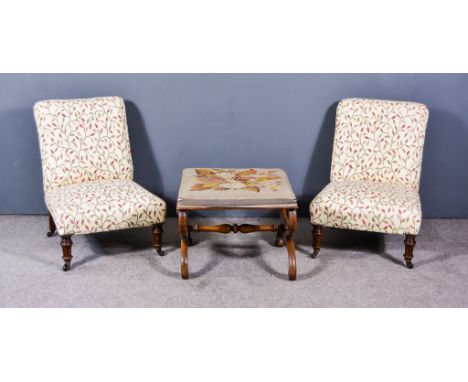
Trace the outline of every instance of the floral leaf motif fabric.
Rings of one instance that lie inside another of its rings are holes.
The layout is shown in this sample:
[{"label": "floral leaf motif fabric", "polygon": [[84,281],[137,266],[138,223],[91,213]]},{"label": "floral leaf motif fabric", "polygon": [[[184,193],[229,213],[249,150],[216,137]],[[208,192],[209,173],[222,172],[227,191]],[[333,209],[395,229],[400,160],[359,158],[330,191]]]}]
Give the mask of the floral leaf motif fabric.
[{"label": "floral leaf motif fabric", "polygon": [[425,132],[428,118],[428,110],[425,105],[409,102],[359,99],[345,99],[338,104],[336,116],[336,123],[331,174],[331,180],[361,180],[397,184],[411,187],[417,191],[419,185]]},{"label": "floral leaf motif fabric", "polygon": [[164,222],[166,210],[166,205],[164,201],[146,190],[131,180],[102,180],[93,182],[79,183],[56,188],[46,193],[46,204],[53,217],[60,235],[73,234],[84,234],[88,233],[149,226],[156,223]]},{"label": "floral leaf motif fabric", "polygon": [[44,187],[45,191],[65,185],[90,181],[109,179],[133,179],[133,169],[124,102],[121,97],[101,97],[99,98],[64,100],[50,100],[37,102],[34,107],[34,114],[38,130],[41,153]]},{"label": "floral leaf motif fabric", "polygon": [[428,109],[423,104],[408,102],[362,99],[345,99],[338,103],[331,173],[331,181],[314,199],[310,205],[311,223],[330,227],[388,233],[409,234],[415,235],[419,232],[421,221],[421,211],[419,193],[419,187],[425,132],[428,119]]},{"label": "floral leaf motif fabric", "polygon": [[408,187],[396,186],[384,183],[376,183],[364,181],[335,181],[328,184],[314,199],[310,205],[310,213],[312,217],[312,223],[330,227],[397,234],[418,234],[421,222],[421,213],[420,200],[418,192]]},{"label": "floral leaf motif fabric", "polygon": [[142,227],[164,222],[166,211],[166,205],[164,201],[144,189],[133,181],[133,168],[124,101],[121,97],[101,97],[88,99],[50,100],[37,102],[33,108],[38,131],[42,163],[45,200],[60,235],[82,234],[128,228]]}]

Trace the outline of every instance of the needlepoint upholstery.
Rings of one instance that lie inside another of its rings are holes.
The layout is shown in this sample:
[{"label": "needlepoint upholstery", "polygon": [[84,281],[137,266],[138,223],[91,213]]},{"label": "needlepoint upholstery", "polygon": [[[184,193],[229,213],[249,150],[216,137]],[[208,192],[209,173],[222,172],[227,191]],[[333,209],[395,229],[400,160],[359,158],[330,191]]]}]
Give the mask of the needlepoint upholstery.
[{"label": "needlepoint upholstery", "polygon": [[428,117],[428,109],[422,104],[409,102],[360,99],[345,99],[339,103],[337,109],[330,184],[322,190],[310,204],[311,222],[314,224],[342,228],[390,233],[418,234],[421,222],[421,210],[418,190],[419,186],[425,133]]},{"label": "needlepoint upholstery", "polygon": [[119,97],[98,97],[98,98],[63,100],[50,100],[37,102],[33,108],[39,136],[45,197],[46,204],[56,224],[59,234],[63,235],[105,231],[123,228],[141,227],[164,222],[166,207],[164,201],[144,189],[133,181],[133,168],[124,101]]}]

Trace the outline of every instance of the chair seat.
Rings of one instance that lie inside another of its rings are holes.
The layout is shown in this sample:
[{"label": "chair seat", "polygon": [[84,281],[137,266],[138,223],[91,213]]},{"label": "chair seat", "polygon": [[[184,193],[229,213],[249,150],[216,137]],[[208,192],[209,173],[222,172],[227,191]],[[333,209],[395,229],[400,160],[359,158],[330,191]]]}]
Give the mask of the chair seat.
[{"label": "chair seat", "polygon": [[142,227],[164,222],[166,210],[166,205],[164,201],[146,190],[131,180],[101,180],[97,181],[68,185],[47,191],[45,195],[46,204],[55,222],[58,231],[60,235],[82,234],[130,228]]},{"label": "chair seat", "polygon": [[363,181],[332,181],[314,199],[310,205],[311,220],[312,224],[338,228],[397,234],[418,234],[421,222],[421,210],[419,194],[415,190],[401,186]]}]

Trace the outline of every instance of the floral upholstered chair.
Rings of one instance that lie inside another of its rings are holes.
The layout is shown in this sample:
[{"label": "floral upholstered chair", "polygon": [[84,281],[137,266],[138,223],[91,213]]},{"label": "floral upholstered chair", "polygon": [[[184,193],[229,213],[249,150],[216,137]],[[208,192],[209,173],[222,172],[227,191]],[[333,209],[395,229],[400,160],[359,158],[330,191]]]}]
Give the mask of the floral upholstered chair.
[{"label": "floral upholstered chair", "polygon": [[146,190],[133,181],[133,168],[124,103],[123,99],[118,97],[103,97],[98,98],[67,100],[50,100],[37,102],[33,108],[38,131],[42,164],[45,201],[49,211],[49,237],[57,230],[60,236],[64,262],[63,271],[70,270],[72,235],[148,226],[153,226],[153,240],[156,251],[162,256],[161,244],[162,226],[165,219],[166,205],[164,201]]},{"label": "floral upholstered chair", "polygon": [[405,235],[405,248],[404,259],[408,268],[412,268],[413,250],[421,223],[421,210],[419,188],[425,132],[428,119],[428,110],[425,105],[409,102],[362,99],[344,99],[337,105],[336,122],[330,182],[314,199],[310,205],[311,222],[313,227],[313,258],[319,253],[323,226],[339,228]]}]

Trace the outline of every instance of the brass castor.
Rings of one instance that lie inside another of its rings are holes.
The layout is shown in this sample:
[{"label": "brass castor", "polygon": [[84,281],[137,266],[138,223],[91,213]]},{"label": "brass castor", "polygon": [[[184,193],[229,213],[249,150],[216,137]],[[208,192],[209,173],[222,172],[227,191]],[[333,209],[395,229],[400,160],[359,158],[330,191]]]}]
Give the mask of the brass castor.
[{"label": "brass castor", "polygon": [[70,270],[70,264],[66,263],[65,263],[62,268],[63,271],[66,272]]},{"label": "brass castor", "polygon": [[163,250],[162,249],[158,249],[156,250],[159,256],[164,256],[165,254]]},{"label": "brass castor", "polygon": [[312,252],[311,254],[311,258],[315,259],[318,255],[319,254],[319,250],[314,250],[313,254]]},{"label": "brass castor", "polygon": [[414,266],[412,262],[406,262],[406,267],[410,269],[413,269]]},{"label": "brass castor", "polygon": [[47,237],[51,237],[54,236],[55,232],[50,231],[48,232],[47,233]]}]

